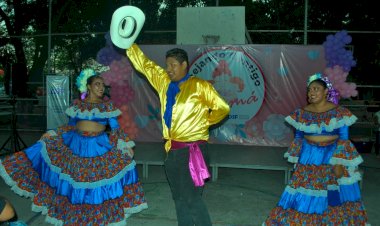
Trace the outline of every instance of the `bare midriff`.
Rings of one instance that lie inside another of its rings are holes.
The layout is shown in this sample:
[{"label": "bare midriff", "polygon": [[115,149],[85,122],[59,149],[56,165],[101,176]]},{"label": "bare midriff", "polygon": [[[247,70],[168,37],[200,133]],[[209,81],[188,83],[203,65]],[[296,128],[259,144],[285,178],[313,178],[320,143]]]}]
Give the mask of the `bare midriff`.
[{"label": "bare midriff", "polygon": [[76,126],[77,130],[87,132],[101,132],[105,130],[106,128],[106,126],[98,123],[96,122],[86,120],[82,120],[78,122],[77,122]]},{"label": "bare midriff", "polygon": [[328,136],[306,136],[305,134],[304,138],[309,141],[314,142],[331,142],[337,140],[339,136],[338,135]]}]

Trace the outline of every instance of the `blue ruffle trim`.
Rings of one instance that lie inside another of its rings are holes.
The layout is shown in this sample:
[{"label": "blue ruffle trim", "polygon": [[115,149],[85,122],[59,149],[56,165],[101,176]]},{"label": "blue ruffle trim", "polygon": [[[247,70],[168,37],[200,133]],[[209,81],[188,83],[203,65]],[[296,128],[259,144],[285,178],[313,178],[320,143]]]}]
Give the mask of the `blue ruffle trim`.
[{"label": "blue ruffle trim", "polygon": [[112,146],[110,143],[108,135],[105,132],[100,134],[97,136],[85,136],[81,135],[75,131],[68,131],[67,133],[63,133],[62,136],[64,144],[70,148],[74,152],[72,153],[81,157],[94,157],[102,155],[112,148]]},{"label": "blue ruffle trim", "polygon": [[[127,218],[128,218],[133,214],[140,212],[143,210],[148,208],[148,204],[146,203],[145,203],[140,204],[140,205],[129,208],[124,208],[125,215],[123,220],[121,221],[108,224],[108,226],[123,226],[127,225]],[[38,206],[34,204],[32,204],[32,211],[36,212],[40,212],[44,215],[46,215],[45,221],[52,224],[56,226],[63,226],[64,224],[64,222],[52,216],[48,215],[48,211],[47,207],[43,206]]]},{"label": "blue ruffle trim", "polygon": [[282,195],[278,205],[285,209],[291,208],[296,210],[300,212],[311,214],[323,214],[324,211],[326,211],[328,206],[337,206],[341,205],[346,202],[355,202],[361,200],[360,189],[358,183],[348,185],[340,185],[338,190],[329,190],[325,191],[307,190],[302,188],[294,189],[288,186]]},{"label": "blue ruffle trim", "polygon": [[300,212],[313,214],[314,213],[321,214],[327,209],[328,205],[328,201],[326,196],[311,196],[306,194],[298,193],[292,194],[285,191],[282,195],[280,200],[278,204],[280,206],[284,209],[290,209],[288,208],[294,209]]},{"label": "blue ruffle trim", "polygon": [[84,203],[91,204],[100,204],[107,200],[113,199],[122,196],[124,186],[136,183],[138,180],[137,170],[134,161],[113,177],[93,182],[75,182],[70,175],[61,173],[61,169],[51,164],[46,148],[45,143],[40,141],[24,151],[32,163],[32,167],[39,173],[41,180],[50,185],[51,187],[56,188],[58,194],[66,196],[72,204],[80,204]]},{"label": "blue ruffle trim", "polygon": [[344,126],[350,126],[356,122],[357,118],[356,116],[352,115],[350,116],[345,116],[339,119],[335,118],[330,119],[329,123],[327,125],[325,122],[321,122],[318,124],[312,121],[306,123],[300,122],[295,121],[292,117],[288,116],[284,120],[289,123],[291,125],[296,129],[307,133],[316,133],[320,134],[324,128],[327,132],[330,132],[336,129],[340,128]]},{"label": "blue ruffle trim", "polygon": [[361,196],[359,184],[357,182],[353,184],[343,185],[341,185],[339,186],[340,190],[340,198],[342,202],[346,202],[350,201],[353,202],[361,200]]},{"label": "blue ruffle trim", "polygon": [[318,166],[324,164],[328,164],[336,148],[337,143],[333,143],[329,145],[325,146],[321,146],[310,144],[307,140],[303,140],[302,147],[302,149],[299,157],[298,162],[305,165],[308,164],[308,165],[312,164]]},{"label": "blue ruffle trim", "polygon": [[[324,164],[337,165],[337,164],[349,167],[356,167],[363,162],[362,158],[356,150],[352,143],[352,142],[348,140],[342,143],[340,139],[329,145],[322,146],[308,142],[305,138],[296,138],[292,143],[289,148],[284,154],[284,158],[287,158],[289,162],[293,163],[312,164],[319,165]],[[355,149],[354,152],[350,149]]]}]

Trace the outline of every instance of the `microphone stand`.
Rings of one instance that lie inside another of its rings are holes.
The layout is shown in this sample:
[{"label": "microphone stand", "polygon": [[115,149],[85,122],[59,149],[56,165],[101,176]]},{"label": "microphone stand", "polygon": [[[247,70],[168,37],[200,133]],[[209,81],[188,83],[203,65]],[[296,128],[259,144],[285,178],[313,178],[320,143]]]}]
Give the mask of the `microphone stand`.
[{"label": "microphone stand", "polygon": [[[9,153],[21,151],[27,147],[27,146],[23,140],[21,138],[17,130],[17,123],[16,104],[17,100],[13,94],[9,102],[12,106],[11,123],[11,133],[9,137],[7,139],[2,145],[0,149],[0,155],[11,154]],[[6,147],[9,142],[10,144],[10,149],[6,148]],[[5,152],[1,154],[1,152],[4,148]],[[21,148],[20,142],[22,143],[23,147]]]}]

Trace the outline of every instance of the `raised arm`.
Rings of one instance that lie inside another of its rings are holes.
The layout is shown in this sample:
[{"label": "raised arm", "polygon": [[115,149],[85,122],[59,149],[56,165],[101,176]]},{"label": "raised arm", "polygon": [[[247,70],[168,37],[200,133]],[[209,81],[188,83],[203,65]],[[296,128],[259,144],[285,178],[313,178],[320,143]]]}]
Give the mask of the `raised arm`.
[{"label": "raised arm", "polygon": [[155,90],[159,91],[163,86],[163,84],[168,83],[170,83],[170,80],[165,70],[147,57],[142,51],[137,44],[133,44],[126,52],[135,69],[146,77]]}]

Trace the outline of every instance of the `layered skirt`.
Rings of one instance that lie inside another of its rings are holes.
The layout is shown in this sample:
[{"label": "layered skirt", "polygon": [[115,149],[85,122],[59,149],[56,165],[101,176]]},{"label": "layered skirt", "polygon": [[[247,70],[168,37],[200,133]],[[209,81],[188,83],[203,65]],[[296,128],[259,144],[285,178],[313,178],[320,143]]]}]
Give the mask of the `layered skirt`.
[{"label": "layered skirt", "polygon": [[[308,141],[305,139],[296,139],[292,144],[285,156],[290,162],[295,163],[295,167],[294,172],[277,205],[271,212],[263,225],[353,225],[358,226],[367,224],[367,217],[365,209],[361,200],[360,188],[358,183],[362,176],[358,170],[358,166],[363,160],[353,145],[349,140],[340,140],[327,143],[316,143]],[[334,165],[344,165],[344,172],[342,178],[337,178],[333,170]]]},{"label": "layered skirt", "polygon": [[13,191],[22,196],[32,198],[32,210],[46,214],[46,221],[56,225],[126,225],[126,219],[132,214],[138,212],[148,207],[138,177],[135,161],[130,156],[128,150],[132,145],[124,133],[114,132],[109,136],[105,132],[97,133],[85,133],[72,130],[68,130],[40,140],[35,144],[25,150],[6,157],[0,161],[0,174]]}]

